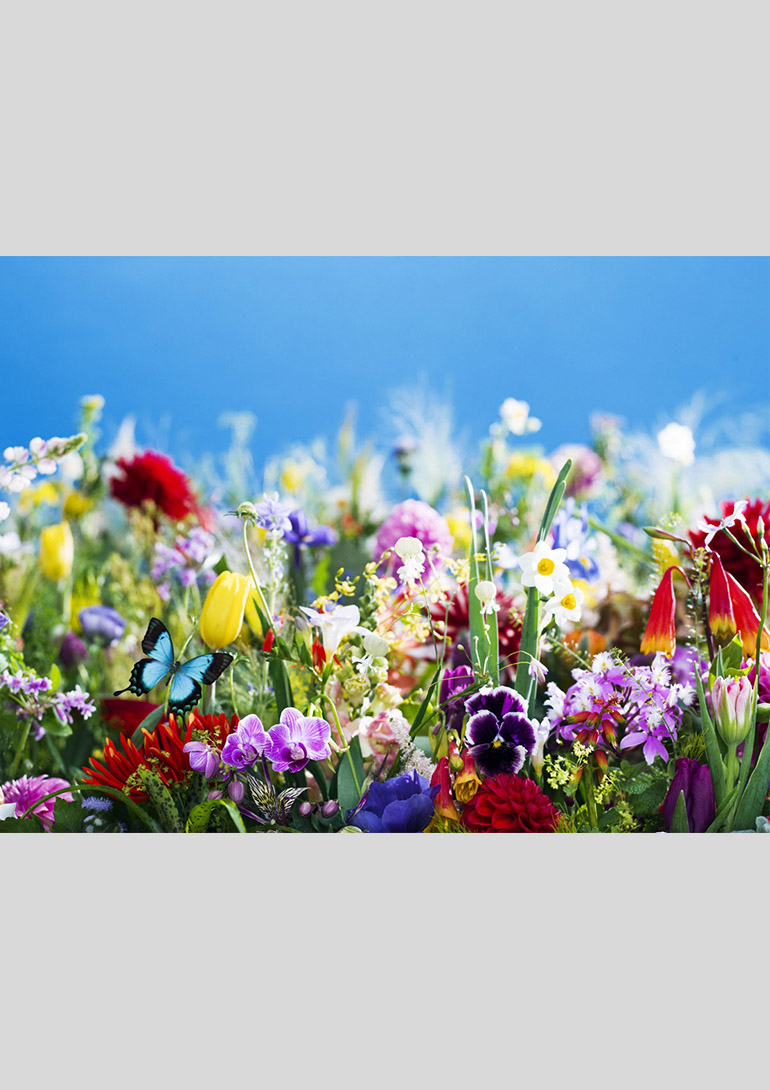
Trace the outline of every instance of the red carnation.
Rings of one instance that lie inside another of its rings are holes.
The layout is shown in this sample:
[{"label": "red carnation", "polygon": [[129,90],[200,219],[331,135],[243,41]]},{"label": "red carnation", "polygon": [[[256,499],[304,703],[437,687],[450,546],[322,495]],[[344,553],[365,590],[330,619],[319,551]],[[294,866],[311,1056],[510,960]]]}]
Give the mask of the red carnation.
[{"label": "red carnation", "polygon": [[470,832],[522,832],[527,833],[554,832],[560,813],[533,780],[514,774],[501,774],[496,777],[485,779],[473,799],[463,808],[462,822]]},{"label": "red carnation", "polygon": [[[725,570],[732,575],[751,595],[757,605],[761,606],[762,590],[762,571],[759,563],[740,550],[724,531],[720,531],[712,538],[709,548],[718,555]],[[764,502],[757,498],[747,506],[743,512],[748,530],[748,534],[739,521],[729,528],[733,536],[746,548],[753,549],[758,541],[757,526],[759,516],[764,519],[764,538],[770,546],[770,501]],[[688,533],[695,548],[704,547],[706,531],[695,530]],[[733,514],[735,503],[731,501],[723,501],[721,505],[723,519]],[[703,521],[710,525],[718,525],[722,519],[707,517]]]},{"label": "red carnation", "polygon": [[189,514],[199,514],[198,505],[188,478],[165,456],[153,451],[148,451],[129,460],[121,457],[117,464],[123,475],[112,478],[110,485],[112,496],[128,507],[139,507],[149,504],[174,521],[183,521]]}]

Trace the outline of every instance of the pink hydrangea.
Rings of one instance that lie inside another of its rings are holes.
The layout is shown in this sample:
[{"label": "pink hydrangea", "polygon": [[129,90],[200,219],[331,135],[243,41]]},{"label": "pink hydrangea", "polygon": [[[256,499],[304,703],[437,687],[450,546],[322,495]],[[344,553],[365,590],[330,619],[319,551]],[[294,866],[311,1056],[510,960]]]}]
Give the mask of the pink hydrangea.
[{"label": "pink hydrangea", "polygon": [[[62,791],[59,797],[71,802],[73,798],[72,794],[62,790],[69,787],[69,782],[63,779],[43,775],[34,777],[24,776],[16,780],[7,782],[0,787],[0,798],[5,804],[16,803],[15,817],[19,818],[38,800],[53,792]],[[46,830],[50,829],[54,821],[54,809],[56,798],[50,798],[43,802],[33,811],[41,820]]]},{"label": "pink hydrangea", "polygon": [[447,522],[433,507],[421,500],[409,499],[394,507],[380,528],[376,538],[375,554],[378,559],[388,549],[392,548],[401,537],[416,537],[428,553],[435,544],[441,556],[451,556],[453,539]]}]

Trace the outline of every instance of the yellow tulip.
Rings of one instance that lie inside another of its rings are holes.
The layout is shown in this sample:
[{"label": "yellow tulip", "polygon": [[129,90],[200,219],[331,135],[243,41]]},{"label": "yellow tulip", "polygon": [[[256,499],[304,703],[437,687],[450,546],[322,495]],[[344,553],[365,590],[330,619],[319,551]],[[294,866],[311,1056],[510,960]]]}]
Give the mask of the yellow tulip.
[{"label": "yellow tulip", "polygon": [[93,500],[87,497],[81,491],[73,490],[66,497],[63,504],[63,513],[66,517],[75,519],[79,518],[93,508]]},{"label": "yellow tulip", "polygon": [[71,573],[74,557],[74,543],[68,522],[62,522],[57,524],[48,526],[41,531],[39,564],[40,570],[44,577],[56,582],[61,581]]},{"label": "yellow tulip", "polygon": [[218,577],[209,590],[201,612],[200,625],[200,633],[203,640],[211,650],[218,650],[232,643],[238,636],[242,628],[246,604],[252,584],[248,577],[225,570]]}]

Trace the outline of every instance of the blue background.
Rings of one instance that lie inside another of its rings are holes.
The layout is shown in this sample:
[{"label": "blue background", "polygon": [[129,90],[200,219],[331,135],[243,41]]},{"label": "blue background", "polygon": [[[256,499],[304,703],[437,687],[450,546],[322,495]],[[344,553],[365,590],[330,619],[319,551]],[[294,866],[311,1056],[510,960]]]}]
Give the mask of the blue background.
[{"label": "blue background", "polygon": [[504,396],[526,399],[545,424],[537,438],[547,446],[587,439],[593,409],[620,414],[632,425],[649,426],[668,417],[697,390],[724,395],[723,410],[767,412],[770,389],[770,265],[766,259],[267,258],[0,259],[0,366],[3,376],[3,443],[26,443],[32,435],[67,434],[73,425],[80,394],[104,394],[106,439],[127,412],[137,416],[139,440],[164,439],[176,456],[224,448],[229,434],[215,424],[220,412],[248,409],[259,418],[252,447],[259,460],[289,443],[336,431],[349,401],[358,401],[361,432],[377,430],[387,391],[423,377],[454,400],[458,427],[477,437],[485,433]]}]

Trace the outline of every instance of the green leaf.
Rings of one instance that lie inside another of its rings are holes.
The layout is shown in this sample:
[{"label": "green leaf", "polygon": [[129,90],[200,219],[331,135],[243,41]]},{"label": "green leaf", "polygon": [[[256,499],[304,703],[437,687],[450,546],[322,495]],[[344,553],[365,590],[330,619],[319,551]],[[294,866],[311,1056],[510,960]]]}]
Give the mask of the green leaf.
[{"label": "green leaf", "polygon": [[150,800],[159,816],[165,831],[178,833],[183,831],[183,824],[173,796],[170,790],[163,782],[157,772],[145,767],[138,767],[137,773]]},{"label": "green leaf", "polygon": [[214,800],[208,800],[192,808],[188,817],[185,828],[186,833],[203,833],[207,830],[214,804]]},{"label": "green leaf", "polygon": [[[365,779],[364,768],[359,739],[355,737],[350,744],[348,751],[340,756],[337,772],[337,800],[342,810],[353,809],[358,804]],[[355,779],[351,767],[351,758],[355,771]]]},{"label": "green leaf", "polygon": [[49,672],[49,677],[51,681],[53,691],[57,690],[61,682],[61,672],[58,664],[54,663]]},{"label": "green leaf", "polygon": [[293,706],[293,696],[288,673],[285,663],[279,659],[272,658],[269,663],[269,672],[279,715],[285,709]]},{"label": "green leaf", "polygon": [[[749,778],[737,809],[733,829],[755,829],[755,818],[762,813],[770,782],[770,730],[768,730],[765,740],[753,771]],[[753,731],[745,743],[747,747],[753,745]],[[747,760],[751,759],[749,752]]]},{"label": "green leaf", "polygon": [[726,771],[713,722],[709,713],[699,669],[695,668],[695,676],[701,714],[701,724],[706,750],[706,756],[711,775],[714,788],[716,805],[718,809],[724,800],[726,789]]},{"label": "green leaf", "polygon": [[26,818],[20,818],[10,817],[0,822],[0,834],[5,833],[42,833],[44,830],[42,823],[36,814]]},{"label": "green leaf", "polygon": [[425,696],[419,707],[410,730],[410,735],[413,739],[418,732],[423,721],[428,711],[432,699],[434,695],[441,673],[442,668],[438,667],[434,674]]},{"label": "green leaf", "polygon": [[83,820],[86,813],[79,799],[71,802],[57,797],[54,808],[54,823],[52,833],[79,833],[83,831]]},{"label": "green leaf", "polygon": [[155,729],[164,717],[165,713],[165,707],[162,703],[160,706],[148,714],[141,722],[131,736],[131,740],[134,745],[139,746],[143,739],[143,730],[151,732]]},{"label": "green leaf", "polygon": [[684,792],[680,791],[675,808],[672,820],[671,829],[671,833],[689,833],[689,827]]}]

